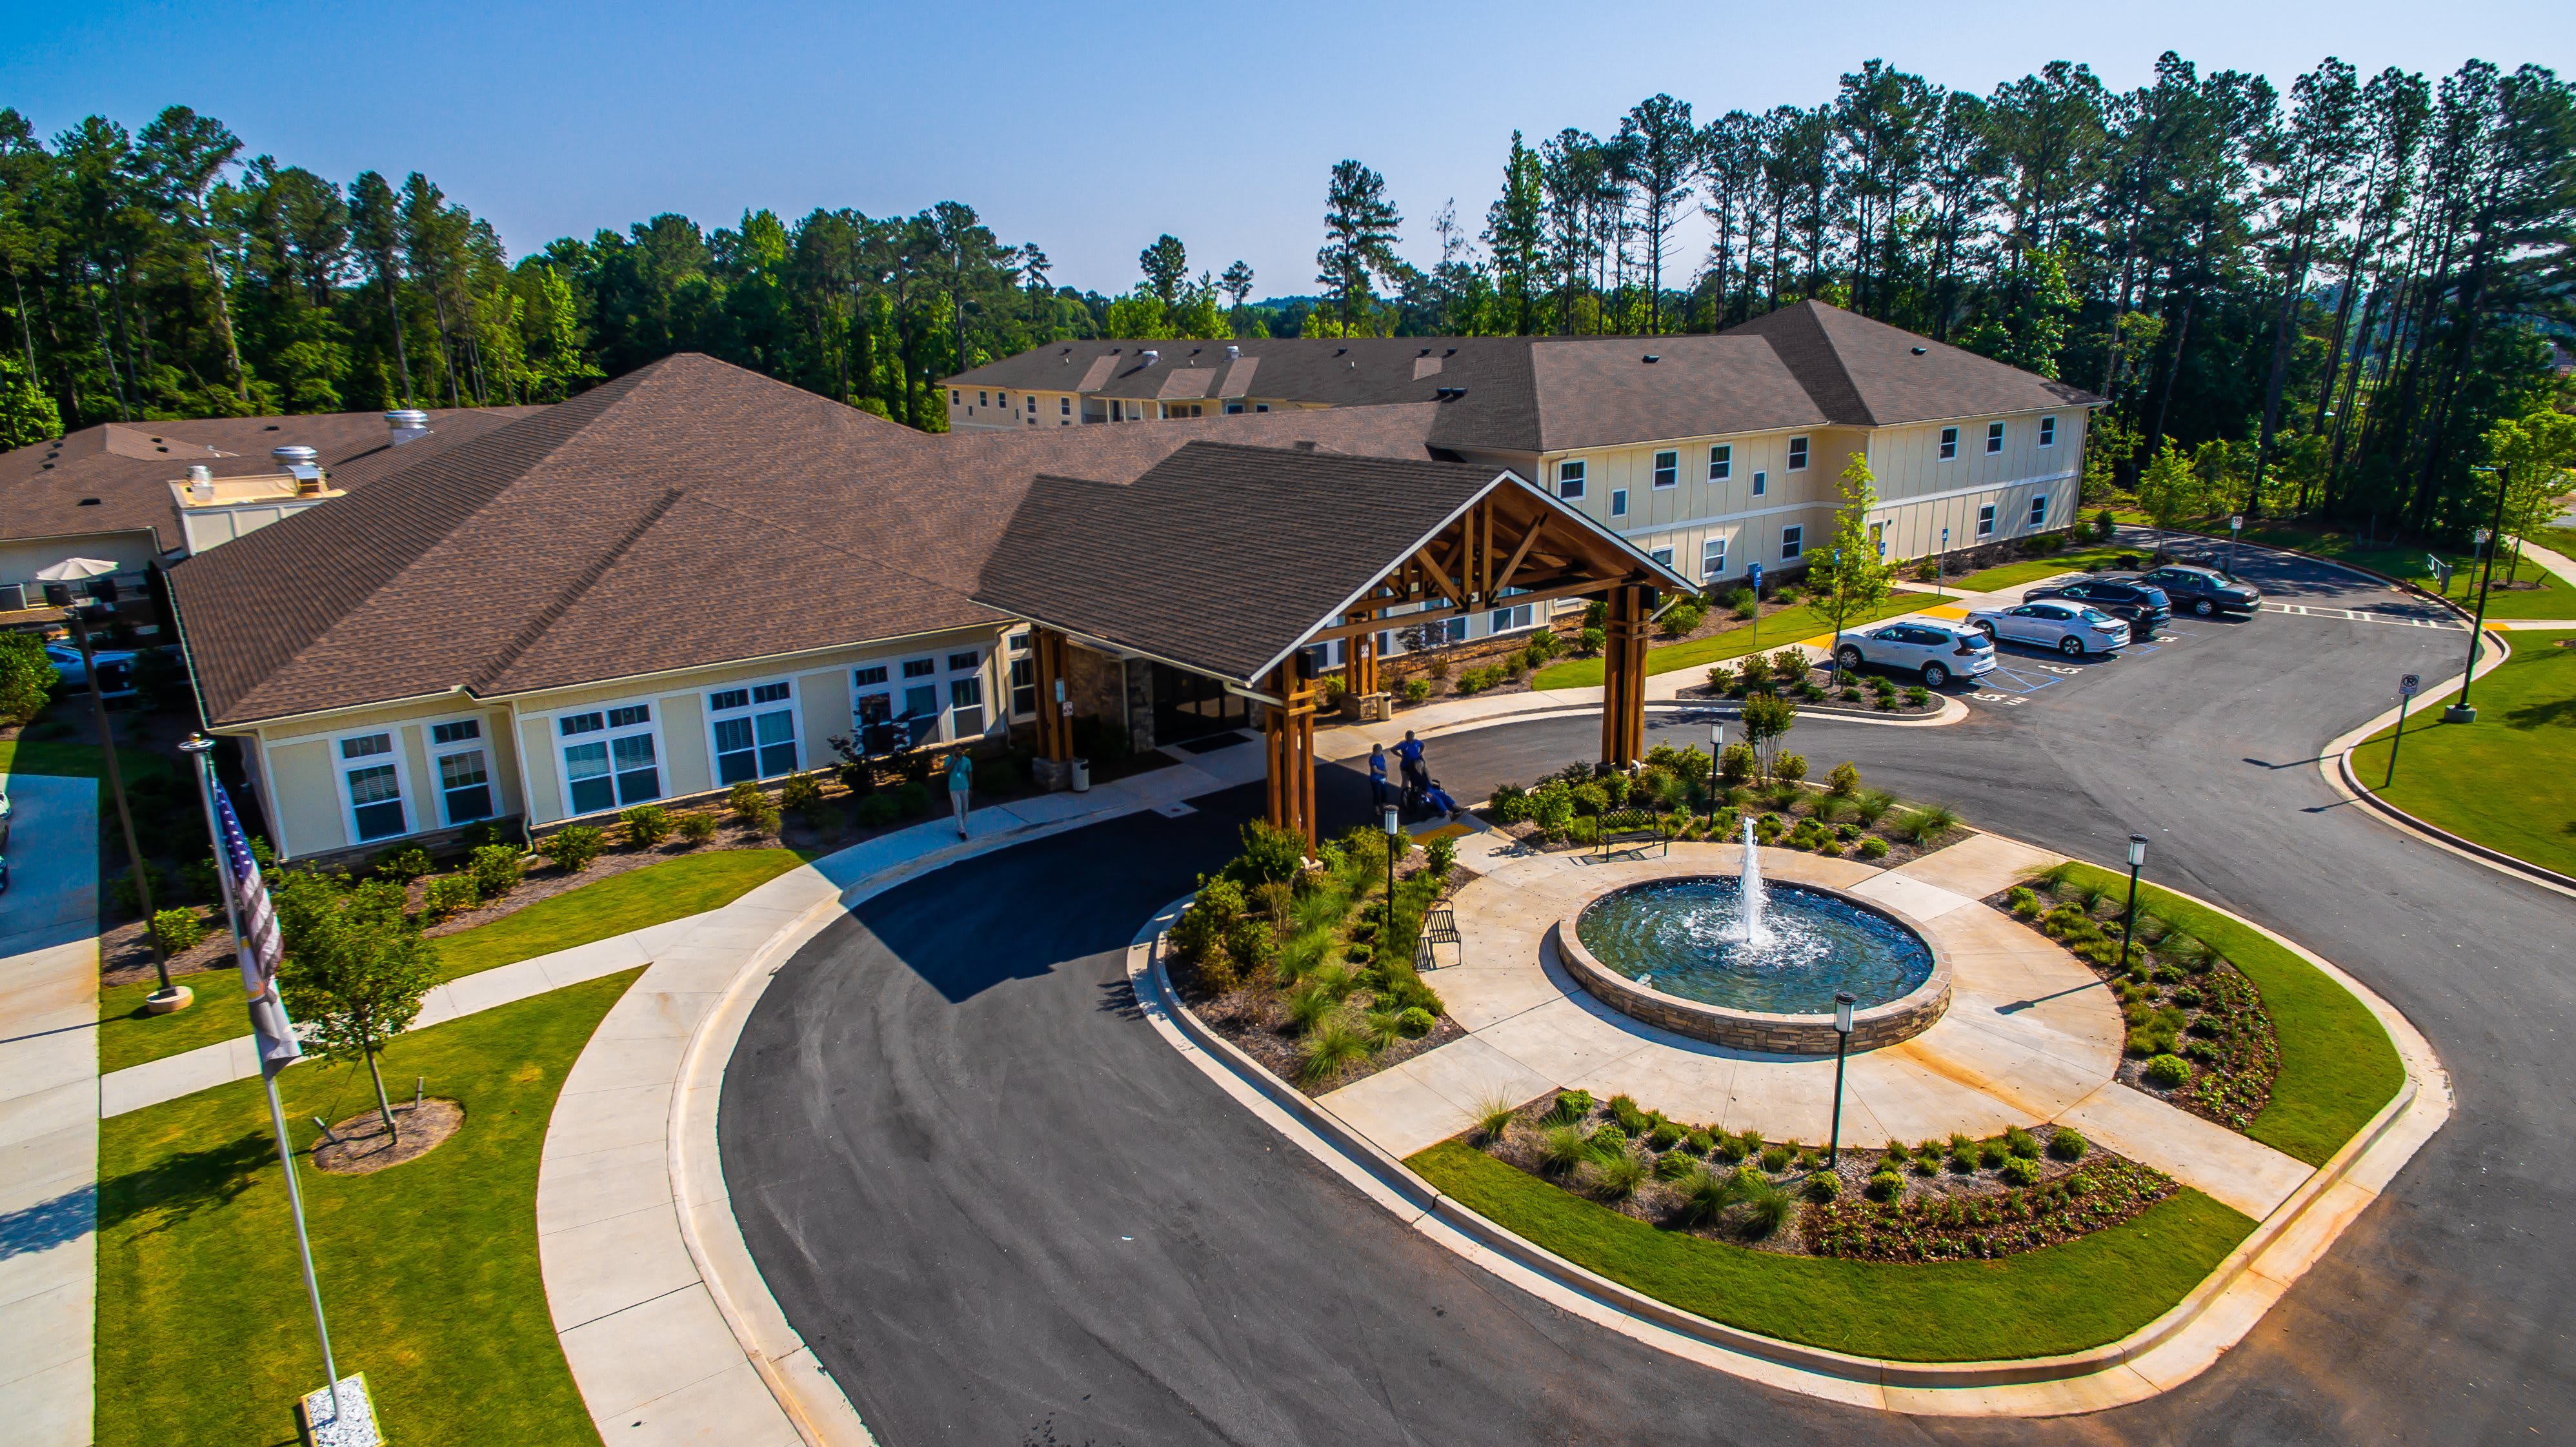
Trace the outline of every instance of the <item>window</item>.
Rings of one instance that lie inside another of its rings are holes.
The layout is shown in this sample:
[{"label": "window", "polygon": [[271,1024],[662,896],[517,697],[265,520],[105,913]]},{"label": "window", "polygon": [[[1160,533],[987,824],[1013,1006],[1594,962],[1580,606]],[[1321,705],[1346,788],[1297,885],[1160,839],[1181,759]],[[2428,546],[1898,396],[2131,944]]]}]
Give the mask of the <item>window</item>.
[{"label": "window", "polygon": [[1807,469],[1808,461],[1808,438],[1802,436],[1789,438],[1787,469],[1793,472]]},{"label": "window", "polygon": [[1996,506],[1990,503],[1980,506],[1978,514],[1977,535],[1982,538],[1991,536],[1995,530]]},{"label": "window", "polygon": [[1038,410],[1038,399],[1033,395],[1029,395],[1024,398],[1027,413],[1034,415]]},{"label": "window", "polygon": [[1626,516],[1628,509],[1628,493],[1626,489],[1613,489],[1610,494],[1610,515],[1614,517]]},{"label": "window", "polygon": [[1672,565],[1674,550],[1669,547],[1652,550],[1650,557],[1658,564],[1668,568]]},{"label": "window", "polygon": [[889,670],[884,664],[855,669],[853,675],[853,722],[860,730],[872,723],[890,720],[893,715]]},{"label": "window", "polygon": [[1038,698],[1033,657],[1012,658],[1009,665],[1010,708],[1013,717],[1027,717],[1035,715]]},{"label": "window", "polygon": [[902,664],[903,677],[907,679],[932,676],[936,673],[936,661],[930,658],[907,660]]},{"label": "window", "polygon": [[1469,619],[1465,616],[1454,616],[1441,623],[1444,641],[1448,644],[1456,644],[1466,642],[1469,632]]},{"label": "window", "polygon": [[1653,455],[1653,486],[1660,489],[1676,486],[1678,479],[1678,451],[1659,451]]},{"label": "window", "polygon": [[791,685],[782,681],[716,691],[707,696],[717,784],[724,785],[793,773],[798,769],[797,725]]},{"label": "window", "polygon": [[485,754],[481,746],[480,720],[468,719],[432,724],[429,731],[437,768],[445,823],[452,826],[490,817],[494,812]]},{"label": "window", "polygon": [[1268,413],[1271,409],[1270,405],[1266,403],[1256,403],[1253,410],[1257,413]]},{"label": "window", "polygon": [[1585,479],[1586,463],[1581,460],[1565,460],[1558,465],[1558,489],[1560,498],[1568,500],[1579,499],[1585,495]]},{"label": "window", "polygon": [[1986,436],[1985,451],[1989,454],[1999,454],[2004,450],[2005,424],[2001,421],[1996,421],[1988,424]]},{"label": "window", "polygon": [[1938,456],[1940,460],[1954,460],[1958,452],[1959,429],[1954,426],[1941,428]]},{"label": "window", "polygon": [[2028,518],[2028,526],[2033,529],[2042,528],[2046,523],[2047,501],[2046,493],[2032,496]]},{"label": "window", "polygon": [[1710,449],[1707,478],[1712,481],[1724,481],[1731,477],[1731,445],[1713,445]]},{"label": "window", "polygon": [[2054,446],[2058,419],[2054,416],[2045,416],[2040,419],[2037,446],[2041,448],[2049,448]]},{"label": "window", "polygon": [[1061,417],[1070,417],[1072,414],[1071,397],[1059,397],[1059,413]]},{"label": "window", "polygon": [[956,389],[951,389],[949,400],[951,407],[955,407],[960,405],[960,392]]},{"label": "window", "polygon": [[1726,559],[1727,541],[1722,537],[1710,537],[1703,542],[1702,576],[1704,580],[1721,578],[1726,570]]},{"label": "window", "polygon": [[972,671],[980,669],[982,659],[980,653],[970,651],[946,655],[946,667],[951,671]]},{"label": "window", "polygon": [[979,391],[978,396],[978,405],[989,405],[989,396],[987,392]]},{"label": "window", "polygon": [[663,794],[658,773],[658,746],[649,705],[635,705],[562,716],[558,720],[559,738],[581,738],[582,742],[562,745],[567,806],[571,814],[587,814],[652,801]]},{"label": "window", "polygon": [[1782,529],[1781,538],[1780,556],[1783,563],[1795,560],[1802,555],[1803,526],[1789,526]]},{"label": "window", "polygon": [[1755,496],[1763,496],[1767,488],[1767,475],[1765,471],[1758,469],[1752,475],[1751,493]]},{"label": "window", "polygon": [[1882,520],[1869,523],[1869,537],[1875,553],[1882,558],[1886,555],[1886,547],[1884,534],[1886,523]]},{"label": "window", "polygon": [[409,833],[402,797],[401,777],[391,733],[374,733],[341,739],[338,744],[339,767],[350,810],[350,823],[357,841],[364,842]]},{"label": "window", "polygon": [[949,685],[953,719],[954,736],[961,739],[980,736],[984,732],[983,679],[979,676],[951,680]]},{"label": "window", "polygon": [[1239,415],[1244,413],[1245,409],[1243,404],[1239,402],[1225,404],[1225,415]]},{"label": "window", "polygon": [[1494,609],[1489,616],[1489,633],[1500,634],[1532,626],[1534,609],[1529,603]]}]

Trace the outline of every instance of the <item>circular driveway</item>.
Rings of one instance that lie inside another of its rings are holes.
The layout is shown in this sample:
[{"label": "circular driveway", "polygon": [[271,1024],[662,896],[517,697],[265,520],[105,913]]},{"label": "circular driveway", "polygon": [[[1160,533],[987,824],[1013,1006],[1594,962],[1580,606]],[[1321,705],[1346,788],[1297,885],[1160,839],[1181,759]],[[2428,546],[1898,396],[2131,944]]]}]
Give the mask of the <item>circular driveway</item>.
[{"label": "circular driveway", "polygon": [[[952,866],[867,902],[782,967],[743,1034],[722,1090],[722,1162],[745,1237],[787,1315],[884,1443],[1530,1443],[2016,1440],[2283,1442],[2554,1440],[2576,1407],[2565,1208],[2576,1195],[2576,1142],[2565,1127],[2576,1029],[2569,900],[2411,841],[2340,802],[2313,762],[2320,744],[2389,705],[2397,674],[2455,672],[2467,634],[2314,614],[2195,624],[2155,653],[2098,664],[1940,730],[1807,720],[1790,737],[1818,770],[1850,757],[1874,785],[1960,804],[1972,823],[2106,862],[2133,828],[2152,839],[2149,875],[2269,924],[2343,965],[2411,1016],[2453,1072],[2460,1112],[2235,1352],[2175,1393],[2074,1424],[1910,1419],[1851,1411],[1684,1364],[1529,1298],[1417,1235],[1230,1102],[1133,1012],[1123,954],[1139,922],[1227,855],[1258,786],[1208,798],[1188,817],[1133,816]],[[1572,718],[1498,726],[1431,740],[1433,769],[1463,798],[1593,753],[1598,721]],[[2243,570],[2282,602],[2395,613],[2394,596],[2298,560],[2248,557]],[[1318,793],[1355,823],[1367,796],[1357,775],[1329,769]],[[1648,740],[1706,741],[1705,720],[1659,712]]]}]

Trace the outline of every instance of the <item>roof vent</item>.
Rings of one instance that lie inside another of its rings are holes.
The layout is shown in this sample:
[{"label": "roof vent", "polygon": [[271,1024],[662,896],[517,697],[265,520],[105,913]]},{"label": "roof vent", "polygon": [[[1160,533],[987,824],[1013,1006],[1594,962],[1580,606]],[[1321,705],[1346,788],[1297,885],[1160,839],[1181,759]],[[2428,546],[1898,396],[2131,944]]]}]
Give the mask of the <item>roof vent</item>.
[{"label": "roof vent", "polygon": [[1422,357],[1427,357],[1431,355],[1432,348],[1424,348],[1417,354]]},{"label": "roof vent", "polygon": [[1459,349],[1453,346],[1448,348],[1444,351],[1443,356],[1454,356]]},{"label": "roof vent", "polygon": [[1646,364],[1653,364],[1659,362],[1659,354],[1651,354],[1643,354],[1642,362]]},{"label": "roof vent", "polygon": [[207,482],[211,480],[211,468],[205,464],[190,464],[187,469],[187,478],[192,483]]},{"label": "roof vent", "polygon": [[1312,452],[1316,450],[1318,444],[1313,440],[1297,440],[1292,445],[1294,449],[1301,452]]},{"label": "roof vent", "polygon": [[1144,360],[1144,364],[1148,367],[1155,365],[1159,360],[1159,352],[1155,349],[1145,349],[1140,354]]},{"label": "roof vent", "polygon": [[1911,348],[1912,355],[1921,356],[1927,354],[1928,349],[1924,346],[1916,345]]},{"label": "roof vent", "polygon": [[384,418],[390,428],[392,445],[399,446],[429,434],[429,419],[427,412],[417,409],[402,409],[385,412]]},{"label": "roof vent", "polygon": [[281,468],[289,470],[299,466],[310,466],[316,463],[319,454],[313,447],[299,445],[284,445],[272,449],[272,458]]},{"label": "roof vent", "polygon": [[1226,348],[1226,355],[1229,360],[1239,360],[1241,352],[1239,345],[1229,344]]},{"label": "roof vent", "polygon": [[101,499],[97,497],[84,497],[78,500],[77,506],[88,507],[101,505]]},{"label": "roof vent", "polygon": [[1348,352],[1348,347],[1341,347],[1336,350],[1335,356],[1340,356],[1344,355]]}]

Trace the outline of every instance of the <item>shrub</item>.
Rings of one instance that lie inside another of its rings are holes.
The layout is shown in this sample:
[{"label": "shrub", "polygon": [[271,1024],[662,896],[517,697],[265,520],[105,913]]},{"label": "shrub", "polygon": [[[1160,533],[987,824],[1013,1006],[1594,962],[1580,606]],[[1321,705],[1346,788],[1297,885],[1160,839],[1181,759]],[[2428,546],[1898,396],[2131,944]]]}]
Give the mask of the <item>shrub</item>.
[{"label": "shrub", "polygon": [[1862,778],[1854,763],[1847,761],[1834,767],[1827,776],[1827,792],[1837,799],[1849,799],[1858,792]]},{"label": "shrub", "polygon": [[[877,828],[894,823],[899,816],[899,805],[889,793],[870,793],[859,800],[852,810],[853,820],[862,827]],[[712,836],[714,820],[712,815],[692,816],[705,819],[709,826],[708,834]],[[684,820],[684,830],[688,827]]]},{"label": "shrub", "polygon": [[1603,651],[1606,646],[1606,632],[1602,627],[1588,626],[1581,629],[1578,635],[1578,650],[1586,655],[1597,654]]},{"label": "shrub", "polygon": [[[820,781],[811,774],[799,774],[788,777],[782,784],[778,800],[780,807],[790,809],[809,809],[821,803],[823,797]],[[987,765],[986,783],[991,784],[990,770],[1002,764]]]},{"label": "shrub", "polygon": [[756,783],[746,780],[733,784],[727,794],[727,806],[739,819],[750,820],[755,818],[766,801],[766,796]]},{"label": "shrub", "polygon": [[1818,1203],[1830,1202],[1840,1194],[1841,1184],[1839,1177],[1831,1170],[1818,1170],[1808,1177],[1804,1187],[1807,1198]]},{"label": "shrub", "polygon": [[1341,1013],[1324,1018],[1308,1035],[1301,1045],[1300,1074],[1308,1083],[1315,1083],[1330,1079],[1348,1065],[1365,1057],[1370,1052],[1367,1040]]},{"label": "shrub", "polygon": [[2111,509],[2104,508],[2097,511],[2092,524],[2093,537],[2098,541],[2107,543],[2114,536],[2115,524]]},{"label": "shrub", "polygon": [[1774,761],[1773,775],[1776,780],[1793,783],[1804,779],[1808,769],[1808,762],[1802,754],[1784,753],[1777,756]]},{"label": "shrub", "polygon": [[1772,672],[1771,658],[1767,655],[1756,653],[1744,656],[1739,665],[1740,680],[1748,688],[1759,688],[1771,682]]},{"label": "shrub", "polygon": [[1542,1133],[1539,1155],[1542,1170],[1548,1174],[1561,1176],[1569,1173],[1594,1157],[1592,1145],[1577,1127],[1569,1124],[1548,1126]]},{"label": "shrub", "polygon": [[1696,601],[1684,600],[1665,610],[1660,620],[1660,627],[1668,636],[1683,637],[1695,631],[1706,621],[1707,609]]},{"label": "shrub", "polygon": [[1408,1038],[1420,1038],[1428,1035],[1436,1026],[1437,1020],[1433,1012],[1420,1006],[1410,1006],[1401,1011],[1398,1021],[1401,1034]]},{"label": "shrub", "polygon": [[1392,1009],[1371,1010],[1365,1017],[1364,1032],[1372,1052],[1381,1051],[1395,1046],[1404,1038],[1399,1011]]},{"label": "shrub", "polygon": [[2147,1061],[2142,1074],[2148,1083],[2161,1089],[2173,1089],[2186,1084],[2192,1077],[2191,1065],[2174,1053],[2157,1054]]},{"label": "shrub", "polygon": [[1907,687],[1904,691],[1905,702],[1916,707],[1926,707],[1930,701],[1930,693],[1926,687],[1919,685]]},{"label": "shrub", "polygon": [[382,877],[406,884],[431,872],[434,864],[426,850],[418,847],[406,847],[387,851],[375,861],[373,872]]},{"label": "shrub", "polygon": [[423,913],[435,917],[443,917],[475,906],[479,901],[479,893],[474,878],[465,874],[452,874],[431,879],[425,891]]},{"label": "shrub", "polygon": [[1757,763],[1755,752],[1749,744],[1736,743],[1725,746],[1718,761],[1718,774],[1723,783],[1730,786],[1741,785],[1753,777]]},{"label": "shrub", "polygon": [[1903,1176],[1891,1168],[1883,1168],[1870,1178],[1865,1189],[1870,1199],[1882,1202],[1893,1200],[1902,1193],[1904,1186]]},{"label": "shrub", "polygon": [[2089,1143],[2075,1128],[2062,1126],[2054,1131],[2047,1147],[2048,1154],[2055,1159],[2072,1162],[2082,1159],[2089,1151]]},{"label": "shrub", "polygon": [[1703,1227],[1714,1225],[1738,1197],[1732,1177],[1723,1177],[1703,1167],[1686,1176],[1682,1189],[1683,1199],[1678,1212],[1679,1219],[1687,1226]]},{"label": "shrub", "polygon": [[1566,1090],[1557,1093],[1554,1105],[1548,1119],[1555,1123],[1572,1125],[1584,1119],[1592,1110],[1594,1102],[1589,1092],[1580,1090]]},{"label": "shrub", "polygon": [[1981,1168],[1990,1169],[2000,1168],[2009,1158],[2003,1144],[1999,1141],[1988,1141],[1980,1144],[1977,1154],[1978,1163]]},{"label": "shrub", "polygon": [[1688,1152],[1676,1149],[1659,1156],[1654,1164],[1654,1174],[1659,1179],[1667,1181],[1680,1181],[1701,1168]]},{"label": "shrub", "polygon": [[[673,822],[671,814],[659,805],[644,804],[627,808],[618,816],[622,829],[623,842],[632,847],[649,848],[661,843],[672,832]],[[756,795],[765,804],[765,797]]]},{"label": "shrub", "polygon": [[1507,1097],[1496,1095],[1479,1102],[1476,1107],[1474,1129],[1476,1135],[1489,1142],[1498,1142],[1503,1139],[1516,1116],[1516,1107]]},{"label": "shrub", "polygon": [[1935,804],[1913,809],[1899,827],[1900,832],[1912,843],[1925,845],[1958,827],[1961,821],[1958,812],[1950,806]]},{"label": "shrub", "polygon": [[1678,1124],[1668,1120],[1657,1120],[1648,1135],[1648,1144],[1657,1151],[1670,1151],[1682,1141],[1686,1131]]},{"label": "shrub", "polygon": [[2040,1167],[2035,1160],[2016,1156],[2006,1160],[2001,1169],[2002,1178],[2009,1184],[2018,1187],[2026,1187],[2036,1183],[2040,1175]]},{"label": "shrub", "polygon": [[537,845],[538,852],[546,856],[558,869],[567,874],[578,873],[599,856],[605,844],[605,835],[599,828],[576,824],[560,830]]},{"label": "shrub", "polygon": [[2015,886],[2007,892],[2006,899],[2007,906],[2014,915],[2027,920],[2038,917],[2041,912],[2041,906],[2037,895],[2027,887]]},{"label": "shrub", "polygon": [[1720,664],[1709,667],[1706,673],[1706,683],[1711,692],[1721,694],[1728,692],[1735,686],[1736,680],[1735,670],[1728,665]]},{"label": "shrub", "polygon": [[1647,1134],[1654,1126],[1653,1119],[1626,1094],[1611,1097],[1606,1106],[1614,1121],[1626,1135],[1633,1137]]},{"label": "shrub", "polygon": [[1606,1155],[1598,1162],[1594,1179],[1595,1190],[1603,1197],[1612,1200],[1624,1200],[1633,1195],[1647,1177],[1647,1165],[1634,1154],[1622,1149]]},{"label": "shrub", "polygon": [[2016,1125],[2008,1128],[2003,1137],[2005,1148],[2015,1157],[2026,1159],[2036,1159],[2040,1153],[2040,1145],[2036,1138],[2023,1127]]},{"label": "shrub", "polygon": [[907,780],[891,791],[891,796],[898,818],[909,819],[924,817],[931,812],[933,803],[931,791],[925,783],[917,780]]},{"label": "shrub", "polygon": [[1874,835],[1862,839],[1857,850],[1864,859],[1873,861],[1884,858],[1890,851],[1891,845],[1883,838]]},{"label": "shrub", "polygon": [[490,843],[474,847],[466,867],[482,896],[498,899],[520,882],[524,867],[522,855],[516,847],[502,843]]},{"label": "shrub", "polygon": [[[701,846],[713,840],[719,830],[719,822],[713,814],[705,812],[690,812],[677,817],[674,822],[675,831],[683,842],[691,847]],[[869,803],[880,803],[890,812],[891,802],[872,797],[862,801],[857,812],[863,816],[867,813],[865,805]]]},{"label": "shrub", "polygon": [[1787,1220],[1794,1205],[1790,1192],[1760,1176],[1740,1171],[1736,1179],[1739,1197],[1748,1208],[1747,1219],[1749,1233],[1758,1238],[1768,1236]]},{"label": "shrub", "polygon": [[1774,1145],[1762,1151],[1759,1159],[1764,1171],[1777,1172],[1787,1168],[1793,1154],[1786,1145]]},{"label": "shrub", "polygon": [[150,931],[157,946],[165,957],[177,956],[201,943],[208,932],[194,910],[183,908],[170,908],[156,911],[150,921]]},{"label": "shrub", "polygon": [[1429,680],[1421,678],[1406,679],[1401,686],[1403,699],[1409,703],[1422,703],[1431,696],[1432,686]]},{"label": "shrub", "polygon": [[1881,790],[1865,789],[1853,796],[1852,806],[1855,817],[1864,825],[1876,825],[1895,805],[1895,797]]}]

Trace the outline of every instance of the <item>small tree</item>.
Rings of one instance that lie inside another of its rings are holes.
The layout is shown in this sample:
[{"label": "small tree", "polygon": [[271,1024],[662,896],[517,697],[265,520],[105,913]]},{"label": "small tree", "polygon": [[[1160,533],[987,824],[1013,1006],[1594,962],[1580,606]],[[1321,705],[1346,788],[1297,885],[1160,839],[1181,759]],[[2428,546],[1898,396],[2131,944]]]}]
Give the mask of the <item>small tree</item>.
[{"label": "small tree", "polygon": [[1740,711],[1740,722],[1746,741],[1756,752],[1758,777],[1772,778],[1779,743],[1794,726],[1797,710],[1793,700],[1774,694],[1754,693],[1747,696]]},{"label": "small tree", "polygon": [[2199,512],[2206,487],[2188,459],[2168,438],[2141,476],[2137,490],[2139,502],[2158,532],[2157,552],[2164,551],[2164,534],[2177,528],[2183,520]]},{"label": "small tree", "polygon": [[1869,538],[1869,519],[1877,504],[1873,475],[1862,452],[1851,452],[1840,479],[1841,504],[1836,517],[1833,541],[1824,556],[1810,563],[1809,574],[1817,596],[1811,609],[1834,626],[1837,637],[1835,672],[1840,677],[1839,636],[1852,619],[1868,616],[1889,598],[1894,570]]},{"label": "small tree", "polygon": [[281,996],[317,1054],[334,1061],[363,1060],[368,1067],[389,1141],[400,1138],[384,1087],[378,1057],[387,1041],[411,1027],[427,990],[436,982],[436,949],[406,916],[403,887],[386,880],[372,880],[344,892],[323,876],[291,873],[281,876],[275,902],[286,956],[278,978]]},{"label": "small tree", "polygon": [[21,723],[33,717],[48,701],[58,678],[40,640],[30,633],[0,633],[0,721]]},{"label": "small tree", "polygon": [[2547,525],[2561,510],[2556,500],[2569,491],[2571,470],[2576,470],[2576,419],[2543,403],[2521,418],[2501,418],[2491,425],[2484,437],[2486,450],[2491,462],[2500,468],[2504,487],[2503,531],[2516,539],[2515,566],[2519,568],[2521,539],[2530,531]]}]

